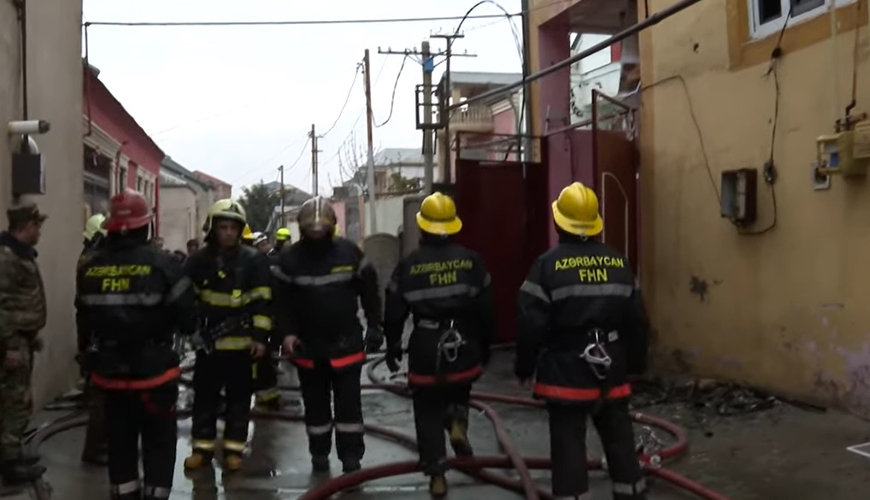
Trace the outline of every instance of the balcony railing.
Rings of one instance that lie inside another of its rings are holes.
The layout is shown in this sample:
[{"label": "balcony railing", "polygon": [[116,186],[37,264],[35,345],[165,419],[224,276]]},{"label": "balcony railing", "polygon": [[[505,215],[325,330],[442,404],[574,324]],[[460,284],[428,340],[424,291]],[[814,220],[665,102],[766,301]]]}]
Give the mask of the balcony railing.
[{"label": "balcony railing", "polygon": [[472,105],[467,107],[458,109],[452,113],[450,124],[451,131],[456,132],[490,133],[494,129],[492,109],[488,106],[480,105]]}]

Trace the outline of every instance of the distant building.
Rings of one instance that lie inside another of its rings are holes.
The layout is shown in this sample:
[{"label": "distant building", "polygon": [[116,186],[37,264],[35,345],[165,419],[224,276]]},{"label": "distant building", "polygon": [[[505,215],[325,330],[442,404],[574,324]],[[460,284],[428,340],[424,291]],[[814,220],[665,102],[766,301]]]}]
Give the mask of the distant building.
[{"label": "distant building", "polygon": [[158,234],[160,230],[158,178],[161,164],[165,156],[163,152],[112,94],[99,78],[100,70],[92,65],[85,68],[83,89],[84,95],[83,133],[84,139],[84,194],[90,213],[106,212],[109,197],[126,189],[133,189],[143,194],[157,215],[155,219],[155,228]]},{"label": "distant building", "polygon": [[165,248],[173,251],[177,250],[186,251],[186,243],[191,239],[202,239],[202,226],[210,206],[218,199],[215,195],[216,191],[215,187],[211,182],[205,181],[169,157],[166,157],[162,163],[160,175],[161,204],[160,211],[162,223],[161,235],[164,239]]},{"label": "distant building", "polygon": [[[392,196],[417,192],[422,189],[424,174],[424,159],[420,148],[385,148],[374,155],[375,175],[376,196]],[[344,182],[343,186],[349,188],[351,195],[358,196],[366,191],[367,181],[367,167],[363,164],[351,179]]]},{"label": "distant building", "polygon": [[214,187],[215,191],[215,199],[227,199],[232,197],[232,185],[208,174],[197,170],[193,172],[193,175],[203,181],[211,183]]},{"label": "distant building", "polygon": [[[450,113],[449,131],[451,135],[448,142],[444,136],[444,129],[440,130],[437,135],[438,145],[437,157],[438,173],[435,180],[444,181],[446,172],[445,153],[446,143],[451,144],[449,158],[451,173],[450,179],[455,180],[455,167],[456,141],[460,142],[463,158],[485,160],[511,160],[517,158],[520,146],[517,136],[522,133],[524,127],[521,120],[522,94],[521,89],[516,91],[495,96],[483,102],[474,103]],[[449,80],[450,86],[450,103],[460,103],[466,99],[523,79],[521,73],[462,72],[451,72]],[[447,83],[446,79],[442,78],[438,85],[442,90]]]}]

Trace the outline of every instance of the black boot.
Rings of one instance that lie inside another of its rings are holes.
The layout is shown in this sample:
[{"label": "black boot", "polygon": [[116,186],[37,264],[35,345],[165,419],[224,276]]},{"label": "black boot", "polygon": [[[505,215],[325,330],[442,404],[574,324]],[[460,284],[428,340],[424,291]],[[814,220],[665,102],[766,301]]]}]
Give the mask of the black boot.
[{"label": "black boot", "polygon": [[312,468],[314,472],[325,472],[330,470],[330,461],[328,456],[313,456],[311,460],[312,464]]},{"label": "black boot", "polygon": [[0,474],[2,477],[4,485],[9,485],[13,486],[32,482],[40,478],[47,470],[44,466],[32,464],[27,465],[26,461],[18,460],[4,462],[0,468]]},{"label": "black boot", "polygon": [[343,462],[343,473],[349,473],[357,471],[361,469],[361,465],[359,460],[347,460]]}]

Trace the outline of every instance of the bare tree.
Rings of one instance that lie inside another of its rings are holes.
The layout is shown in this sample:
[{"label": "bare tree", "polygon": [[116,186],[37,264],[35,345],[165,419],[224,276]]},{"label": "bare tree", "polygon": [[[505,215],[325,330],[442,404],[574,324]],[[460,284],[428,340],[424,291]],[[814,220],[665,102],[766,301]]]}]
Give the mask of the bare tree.
[{"label": "bare tree", "polygon": [[[340,176],[343,184],[356,187],[360,193],[365,194],[367,190],[366,168],[367,164],[367,149],[365,145],[358,142],[355,130],[348,138],[340,148],[338,156]],[[380,150],[376,150],[373,155],[377,155]]]}]

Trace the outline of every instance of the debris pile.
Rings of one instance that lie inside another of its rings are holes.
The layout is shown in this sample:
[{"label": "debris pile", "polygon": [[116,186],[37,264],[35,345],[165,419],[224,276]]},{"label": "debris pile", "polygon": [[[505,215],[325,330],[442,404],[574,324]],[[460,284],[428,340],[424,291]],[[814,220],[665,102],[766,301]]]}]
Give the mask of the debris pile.
[{"label": "debris pile", "polygon": [[666,404],[682,404],[697,412],[725,416],[742,415],[771,409],[780,402],[777,398],[764,393],[729,383],[721,383],[707,379],[684,382],[667,381],[658,378],[651,380],[643,380],[633,383],[632,409],[637,409]]}]

